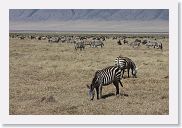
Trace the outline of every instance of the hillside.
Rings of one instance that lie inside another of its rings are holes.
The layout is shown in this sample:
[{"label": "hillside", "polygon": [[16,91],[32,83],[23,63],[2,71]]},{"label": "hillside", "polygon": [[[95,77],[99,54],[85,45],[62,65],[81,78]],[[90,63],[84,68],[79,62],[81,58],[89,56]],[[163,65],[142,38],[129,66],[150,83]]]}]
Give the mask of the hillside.
[{"label": "hillside", "polygon": [[148,9],[104,9],[65,9],[60,10],[54,9],[15,9],[11,9],[10,12],[10,21],[59,21],[86,20],[112,21],[129,20],[168,20],[169,18],[168,14],[168,10],[160,9],[156,10]]}]

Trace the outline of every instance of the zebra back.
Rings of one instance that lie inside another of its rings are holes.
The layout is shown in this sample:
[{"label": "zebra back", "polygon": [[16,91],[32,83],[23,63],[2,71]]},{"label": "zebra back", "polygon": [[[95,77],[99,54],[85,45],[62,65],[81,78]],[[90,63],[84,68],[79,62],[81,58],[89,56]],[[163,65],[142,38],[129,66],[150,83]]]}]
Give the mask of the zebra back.
[{"label": "zebra back", "polygon": [[125,57],[122,57],[120,56],[116,58],[115,61],[115,66],[117,66],[121,68],[125,68],[124,69],[127,67],[128,63]]},{"label": "zebra back", "polygon": [[[135,64],[130,58],[126,57],[124,57],[120,56],[116,58],[115,61],[115,65],[123,69],[129,69],[127,70],[131,69],[132,70],[132,74],[135,78],[136,77],[137,69]],[[129,73],[128,76],[129,78]]]},{"label": "zebra back", "polygon": [[96,71],[95,75],[92,81],[92,85],[97,86],[101,85],[99,84],[106,85],[111,84],[112,82],[120,80],[122,69],[116,66],[112,66],[108,67],[104,69]]}]

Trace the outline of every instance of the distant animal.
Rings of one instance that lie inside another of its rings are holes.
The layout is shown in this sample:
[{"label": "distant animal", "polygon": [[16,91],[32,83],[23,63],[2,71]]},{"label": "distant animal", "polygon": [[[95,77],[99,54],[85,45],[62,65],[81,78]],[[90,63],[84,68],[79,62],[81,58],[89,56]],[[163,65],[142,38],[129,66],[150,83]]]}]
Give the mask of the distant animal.
[{"label": "distant animal", "polygon": [[123,88],[123,86],[120,79],[121,75],[122,69],[117,66],[110,66],[101,70],[96,71],[95,75],[90,86],[88,84],[87,86],[89,90],[89,95],[91,100],[93,100],[95,95],[95,89],[97,94],[97,99],[99,99],[99,95],[100,93],[100,98],[102,98],[102,87],[110,84],[113,83],[116,88],[116,95],[119,95],[119,83]]},{"label": "distant animal", "polygon": [[131,42],[130,45],[131,46],[134,48],[135,47],[139,47],[141,42]]},{"label": "distant animal", "polygon": [[137,76],[136,77],[137,71],[137,69],[135,64],[134,61],[133,62],[130,58],[126,57],[124,57],[120,56],[116,58],[115,61],[115,66],[117,66],[123,69],[124,69],[122,74],[122,78],[123,76],[126,68],[128,72],[128,79],[130,76],[129,77],[130,70],[131,68],[132,74],[132,75],[135,79]]},{"label": "distant animal", "polygon": [[32,39],[30,40],[35,39],[35,36],[30,35],[29,37],[28,35],[28,39]]},{"label": "distant animal", "polygon": [[128,41],[124,38],[123,42],[124,44],[128,44]]},{"label": "distant animal", "polygon": [[163,46],[161,42],[159,42],[153,41],[155,42],[150,41],[145,44],[149,49],[149,47],[158,48],[162,50],[163,48]]},{"label": "distant animal", "polygon": [[163,50],[163,46],[161,42],[157,42],[156,47],[157,48],[161,49],[162,50]]},{"label": "distant animal", "polygon": [[25,36],[18,36],[18,39],[23,40],[25,39]]},{"label": "distant animal", "polygon": [[144,40],[141,42],[144,46],[148,41],[147,40]]},{"label": "distant animal", "polygon": [[119,45],[122,45],[121,40],[117,41],[118,46]]},{"label": "distant animal", "polygon": [[47,39],[44,35],[43,37],[42,35],[41,40],[46,40]]},{"label": "distant animal", "polygon": [[66,38],[65,37],[61,37],[60,40],[61,44],[62,43],[66,42]]},{"label": "distant animal", "polygon": [[113,37],[113,40],[117,39],[117,37]]},{"label": "distant animal", "polygon": [[141,44],[142,41],[138,39],[135,39],[134,43],[135,42],[140,42]]},{"label": "distant animal", "polygon": [[60,39],[59,37],[52,37],[48,39],[48,42],[51,43],[58,43]]},{"label": "distant animal", "polygon": [[84,49],[85,47],[84,41],[82,40],[77,40],[79,41],[76,41],[75,45],[75,49],[76,51],[79,47],[80,51]]},{"label": "distant animal", "polygon": [[37,40],[41,40],[41,36],[37,36],[36,38]]},{"label": "distant animal", "polygon": [[94,49],[95,48],[99,46],[102,48],[104,45],[103,41],[96,39],[91,41],[91,45]]},{"label": "distant animal", "polygon": [[153,42],[149,41],[145,44],[148,48],[151,47],[155,48],[156,42]]}]

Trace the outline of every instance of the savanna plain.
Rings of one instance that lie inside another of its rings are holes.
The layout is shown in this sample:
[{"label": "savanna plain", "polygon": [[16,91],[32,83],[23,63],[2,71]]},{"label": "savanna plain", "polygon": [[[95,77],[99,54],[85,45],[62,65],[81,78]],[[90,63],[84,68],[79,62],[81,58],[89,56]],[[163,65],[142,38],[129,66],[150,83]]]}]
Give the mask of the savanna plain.
[{"label": "savanna plain", "polygon": [[[92,48],[88,46],[82,51],[74,49],[74,45],[69,43],[50,43],[46,40],[35,40],[25,39],[23,40],[10,38],[9,43],[9,114],[12,115],[165,115],[169,114],[169,55],[169,42],[168,38],[161,38],[158,36],[154,38],[163,43],[163,50],[151,48],[148,48],[144,46],[133,48],[126,44],[120,45],[117,44],[117,40],[111,38],[104,41],[104,47]],[[88,84],[90,85],[96,71],[112,65],[114,65],[115,58],[120,55],[131,58],[135,63],[138,68],[137,78],[127,78],[127,73],[126,71],[122,80],[123,87],[120,86],[120,96],[115,96],[115,87],[112,85],[104,86],[102,92],[104,98],[97,100],[96,98],[92,101],[89,100],[88,94],[88,90],[86,86]],[[129,43],[130,42],[140,37],[135,37],[133,38],[128,38]],[[128,94],[126,96],[121,94]]]}]

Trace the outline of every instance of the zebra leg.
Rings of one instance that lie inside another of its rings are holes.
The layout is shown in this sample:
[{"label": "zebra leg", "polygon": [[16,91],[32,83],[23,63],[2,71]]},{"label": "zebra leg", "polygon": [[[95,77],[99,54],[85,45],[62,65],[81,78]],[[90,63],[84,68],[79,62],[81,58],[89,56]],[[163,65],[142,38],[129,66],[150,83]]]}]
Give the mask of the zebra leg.
[{"label": "zebra leg", "polygon": [[128,70],[128,79],[130,76],[129,75],[130,67]]},{"label": "zebra leg", "polygon": [[100,85],[99,89],[100,87],[100,98],[102,98],[102,85]]},{"label": "zebra leg", "polygon": [[99,87],[96,87],[97,99],[98,101],[99,97]]},{"label": "zebra leg", "polygon": [[113,84],[115,85],[116,89],[116,96],[119,96],[119,86],[118,81],[114,81]]},{"label": "zebra leg", "polygon": [[122,87],[123,87],[122,83],[119,79],[119,82],[121,86]]},{"label": "zebra leg", "polygon": [[123,77],[125,70],[126,69],[123,69],[122,78],[125,78]]}]

